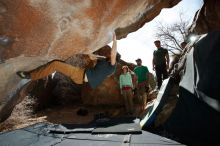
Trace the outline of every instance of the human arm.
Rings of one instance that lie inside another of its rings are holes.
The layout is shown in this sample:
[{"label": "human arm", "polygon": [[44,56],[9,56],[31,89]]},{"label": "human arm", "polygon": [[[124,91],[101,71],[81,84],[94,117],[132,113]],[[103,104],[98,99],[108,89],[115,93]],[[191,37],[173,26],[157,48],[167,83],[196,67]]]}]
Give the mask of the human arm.
[{"label": "human arm", "polygon": [[153,54],[152,64],[153,70],[154,72],[155,70],[155,59]]},{"label": "human arm", "polygon": [[138,78],[136,74],[132,77],[134,78],[134,83],[133,81],[134,88],[136,88],[138,83]]},{"label": "human arm", "polygon": [[167,51],[165,56],[166,58],[166,69],[169,69],[169,63],[170,61],[168,51]]},{"label": "human arm", "polygon": [[136,71],[136,67],[134,70],[135,75],[134,73],[134,79],[135,87],[137,87],[138,83],[138,76]]},{"label": "human arm", "polygon": [[122,76],[120,74],[119,81],[120,89],[122,89]]},{"label": "human arm", "polygon": [[104,56],[102,56],[94,54],[88,54],[89,58],[92,60],[97,60],[99,58],[107,58]]},{"label": "human arm", "polygon": [[130,81],[132,89],[134,89],[134,87],[131,74],[129,74]]},{"label": "human arm", "polygon": [[148,87],[149,83],[149,71],[147,67],[146,68],[146,77],[147,81],[146,79],[146,84]]},{"label": "human arm", "polygon": [[120,92],[122,95],[122,76],[120,74],[119,80]]},{"label": "human arm", "polygon": [[113,42],[111,52],[111,65],[115,65],[116,63],[117,47],[117,44],[116,35],[117,34],[113,33]]}]

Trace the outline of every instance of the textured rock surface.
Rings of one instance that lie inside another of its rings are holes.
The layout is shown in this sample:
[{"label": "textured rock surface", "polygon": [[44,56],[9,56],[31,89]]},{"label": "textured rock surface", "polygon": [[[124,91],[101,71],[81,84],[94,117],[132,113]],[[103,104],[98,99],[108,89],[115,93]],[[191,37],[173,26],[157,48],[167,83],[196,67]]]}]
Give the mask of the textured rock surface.
[{"label": "textured rock surface", "polygon": [[105,45],[111,41],[113,31],[117,29],[117,34],[118,38],[124,37],[129,33],[136,30],[142,26],[145,22],[149,21],[159,14],[160,10],[165,7],[172,7],[180,1],[178,0],[168,0],[164,1],[160,0],[107,0],[103,1],[97,0],[65,0],[61,1],[57,0],[13,0],[15,1],[8,0],[0,1],[0,35],[8,37],[12,40],[13,44],[9,43],[1,55],[5,59],[11,58],[23,54],[26,56],[47,56],[53,58],[67,59],[69,57],[77,53],[92,52]]},{"label": "textured rock surface", "polygon": [[24,94],[20,95],[20,93],[22,90],[22,86],[29,82],[27,81],[29,80],[21,80],[17,75],[16,77],[15,72],[19,69],[23,69],[27,68],[28,69],[33,69],[30,67],[36,67],[40,64],[44,64],[46,61],[39,57],[32,57],[30,61],[30,57],[17,57],[15,58],[7,60],[5,63],[0,64],[0,78],[1,76],[0,85],[0,94],[1,92],[0,101],[0,121],[4,120],[10,113],[13,109],[13,107],[26,95]]},{"label": "textured rock surface", "polygon": [[220,10],[219,12],[220,6],[220,1],[218,0],[204,0],[204,4],[201,10],[198,11],[196,16],[194,17],[194,21],[192,26],[191,26],[190,30],[199,34],[203,34],[212,31],[219,31],[220,29]]},{"label": "textured rock surface", "polygon": [[52,59],[60,59],[65,60],[74,55],[80,53],[90,53],[111,42],[113,33],[116,29],[117,38],[119,39],[138,29],[159,14],[161,9],[167,7],[171,7],[177,4],[179,0],[126,0],[107,0],[103,1],[99,0],[65,0],[61,1],[57,0],[4,0],[0,2],[0,73],[1,77],[0,88],[0,111],[2,111],[5,104],[12,100],[12,95],[16,95],[20,84],[20,79],[15,74],[16,71],[21,70],[30,70]]}]

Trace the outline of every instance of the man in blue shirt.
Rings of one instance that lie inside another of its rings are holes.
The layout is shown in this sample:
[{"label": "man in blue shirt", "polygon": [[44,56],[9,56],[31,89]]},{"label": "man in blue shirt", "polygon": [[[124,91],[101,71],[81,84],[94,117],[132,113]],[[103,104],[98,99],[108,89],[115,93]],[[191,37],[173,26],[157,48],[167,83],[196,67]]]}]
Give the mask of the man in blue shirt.
[{"label": "man in blue shirt", "polygon": [[[121,56],[117,54],[117,43],[116,36],[117,35],[113,34],[113,43],[112,48],[107,45],[102,48],[100,48],[105,50],[105,52],[106,53],[97,55],[91,54],[89,56],[91,60],[97,60],[97,62],[94,68],[85,69],[74,66],[71,65],[59,60],[54,60],[48,63],[33,70],[29,71],[18,71],[17,74],[19,77],[28,79],[37,80],[46,77],[51,74],[57,71],[69,77],[73,80],[74,83],[79,84],[83,84],[83,82],[88,82],[89,84],[92,88],[96,88],[99,84],[101,84],[104,79],[115,72],[116,68],[116,58],[118,58]],[[98,56],[100,55],[105,55],[103,56]]]}]

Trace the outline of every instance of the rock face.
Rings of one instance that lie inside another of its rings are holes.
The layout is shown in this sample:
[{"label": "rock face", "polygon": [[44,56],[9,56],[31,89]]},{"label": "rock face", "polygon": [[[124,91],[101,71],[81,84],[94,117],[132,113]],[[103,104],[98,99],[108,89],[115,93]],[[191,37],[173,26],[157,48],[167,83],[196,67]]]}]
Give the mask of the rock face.
[{"label": "rock face", "polygon": [[112,41],[112,35],[115,30],[118,39],[125,37],[131,32],[135,31],[159,14],[160,10],[163,8],[171,7],[177,4],[181,0],[125,0],[107,0],[103,1],[99,0],[46,0],[5,0],[0,2],[0,72],[1,76],[0,89],[0,111],[4,111],[5,104],[12,100],[12,95],[16,95],[19,87],[20,79],[15,74],[16,71],[21,70],[30,70],[52,59],[60,59],[65,60],[79,53],[91,53]]},{"label": "rock face", "polygon": [[165,1],[159,0],[107,0],[103,1],[97,0],[65,0],[61,1],[57,0],[13,0],[15,1],[8,0],[0,1],[0,33],[2,38],[7,37],[8,43],[0,57],[6,59],[18,56],[22,54],[26,56],[46,56],[51,58],[66,59],[77,53],[90,53],[107,44],[111,41],[113,31],[116,30],[118,39],[124,37],[129,33],[135,31],[142,26],[145,22],[149,21],[159,14],[161,9],[167,7],[171,7],[177,4],[180,0],[169,0]]},{"label": "rock face", "polygon": [[30,67],[28,66],[36,67],[40,64],[42,64],[46,63],[46,61],[39,57],[32,57],[30,60],[30,57],[15,57],[17,58],[10,59],[1,64],[0,65],[0,78],[1,76],[0,85],[0,91],[1,95],[0,100],[0,122],[9,116],[15,105],[26,95],[24,91],[24,95],[23,92],[21,97],[20,92],[22,92],[23,88],[22,86],[23,86],[29,82],[28,80],[22,80],[17,76],[15,74],[16,70],[19,69],[24,69]]},{"label": "rock face", "polygon": [[219,31],[220,29],[220,10],[219,12],[220,6],[220,1],[218,0],[204,0],[204,4],[202,8],[199,10],[194,18],[194,20],[193,24],[190,29],[193,32],[195,32],[199,34],[202,34],[213,31]]}]

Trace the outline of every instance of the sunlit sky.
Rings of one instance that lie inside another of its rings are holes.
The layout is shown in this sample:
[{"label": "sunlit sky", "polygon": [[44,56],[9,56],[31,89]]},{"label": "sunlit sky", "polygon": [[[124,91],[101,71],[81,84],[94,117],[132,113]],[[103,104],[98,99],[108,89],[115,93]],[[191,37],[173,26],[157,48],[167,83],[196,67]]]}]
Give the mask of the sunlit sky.
[{"label": "sunlit sky", "polygon": [[203,4],[203,0],[182,0],[179,4],[172,8],[168,9],[163,9],[160,14],[156,18],[151,21],[147,23],[141,28],[137,31],[129,34],[125,39],[118,40],[118,51],[121,55],[123,60],[134,63],[137,58],[141,58],[142,59],[143,65],[147,66],[150,71],[152,72],[152,63],[153,51],[156,49],[153,43],[155,39],[156,25],[157,22],[163,22],[169,24],[174,23],[179,17],[179,12],[185,12],[184,16],[188,19],[192,20],[196,11],[201,8],[202,4]]}]

